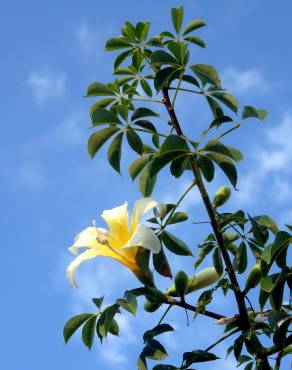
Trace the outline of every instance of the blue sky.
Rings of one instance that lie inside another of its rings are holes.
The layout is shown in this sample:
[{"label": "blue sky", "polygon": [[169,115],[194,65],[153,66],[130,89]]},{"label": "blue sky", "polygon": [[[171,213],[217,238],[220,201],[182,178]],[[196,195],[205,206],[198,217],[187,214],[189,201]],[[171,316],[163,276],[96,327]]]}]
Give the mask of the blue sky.
[{"label": "blue sky", "polygon": [[[130,205],[141,195],[126,176],[126,165],[133,155],[125,150],[124,177],[118,177],[104,162],[104,150],[94,162],[89,160],[86,150],[89,121],[87,112],[90,102],[82,98],[89,83],[95,80],[106,82],[110,81],[112,56],[103,52],[105,39],[119,34],[119,28],[124,20],[152,20],[154,34],[170,26],[169,7],[184,4],[187,19],[204,18],[210,26],[200,32],[208,46],[207,50],[194,49],[193,62],[212,64],[217,67],[225,86],[238,97],[242,105],[249,104],[269,110],[269,116],[265,123],[249,120],[231,140],[245,155],[245,160],[240,166],[239,192],[233,194],[229,210],[244,208],[252,214],[272,214],[281,226],[285,222],[292,224],[292,209],[290,185],[292,181],[292,109],[291,104],[292,54],[290,46],[292,3],[288,0],[281,2],[281,6],[262,0],[247,1],[227,0],[223,2],[208,0],[161,2],[151,0],[142,2],[126,0],[122,2],[70,1],[58,1],[43,2],[28,0],[24,2],[9,1],[2,4],[0,28],[2,52],[0,75],[2,87],[1,105],[2,141],[0,148],[0,162],[2,218],[1,311],[2,354],[0,362],[4,368],[28,370],[67,369],[133,369],[139,351],[143,331],[156,323],[161,313],[154,317],[140,312],[136,320],[125,313],[121,319],[121,338],[111,338],[102,348],[96,343],[90,354],[81,344],[80,337],[76,336],[68,346],[64,346],[61,332],[64,322],[73,314],[94,309],[90,302],[90,298],[109,292],[105,300],[110,303],[121,295],[126,288],[138,286],[132,275],[114,262],[101,259],[84,264],[78,273],[79,289],[73,290],[65,278],[65,268],[72,258],[67,251],[75,234],[100,215],[104,209],[109,209],[128,201]],[[177,335],[167,335],[165,342],[169,352],[177,353],[169,361],[175,363],[185,345],[188,350],[203,348],[208,344],[208,336],[219,337],[222,330],[211,323],[209,319],[200,318],[187,329],[183,312],[174,312],[169,315],[170,322],[177,326]],[[210,122],[210,117],[198,101],[184,97],[178,99],[178,108],[187,130],[195,136]],[[159,201],[175,200],[188,182],[180,184],[162,177],[154,196]],[[202,240],[203,234],[199,227],[190,224],[173,230],[193,247]],[[196,193],[181,207],[191,212],[190,221],[199,221],[205,218]],[[225,301],[220,296],[213,308],[221,313],[234,313],[232,296]],[[227,181],[219,175],[210,189],[211,193]],[[174,271],[187,264],[190,269],[192,261],[174,261]],[[233,359],[221,362],[226,370],[234,368]],[[221,346],[218,352],[224,357],[225,347]],[[143,315],[143,323],[138,322]]]}]

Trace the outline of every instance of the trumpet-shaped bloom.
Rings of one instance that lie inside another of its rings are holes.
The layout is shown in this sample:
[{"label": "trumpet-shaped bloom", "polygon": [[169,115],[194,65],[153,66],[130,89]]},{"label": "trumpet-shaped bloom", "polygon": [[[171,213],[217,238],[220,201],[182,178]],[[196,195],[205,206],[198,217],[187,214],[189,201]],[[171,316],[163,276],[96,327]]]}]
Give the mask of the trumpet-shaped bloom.
[{"label": "trumpet-shaped bloom", "polygon": [[159,239],[151,228],[139,223],[144,214],[159,204],[151,198],[143,198],[135,202],[133,210],[129,224],[128,206],[127,203],[113,209],[104,211],[101,216],[108,226],[108,230],[102,228],[88,227],[75,236],[73,245],[68,250],[77,256],[79,248],[83,248],[86,250],[78,255],[69,265],[67,269],[67,277],[73,286],[77,287],[74,275],[76,270],[82,262],[100,256],[104,256],[112,258],[121,263],[137,274],[140,269],[136,261],[136,255],[140,247],[147,249],[155,253],[159,253],[161,247]]}]

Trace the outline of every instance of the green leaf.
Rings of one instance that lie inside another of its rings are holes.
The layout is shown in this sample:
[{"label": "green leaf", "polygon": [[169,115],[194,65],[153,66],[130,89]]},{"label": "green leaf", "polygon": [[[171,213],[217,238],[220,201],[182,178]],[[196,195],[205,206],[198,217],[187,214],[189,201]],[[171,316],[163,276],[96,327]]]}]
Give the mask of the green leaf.
[{"label": "green leaf", "polygon": [[83,324],[90,318],[95,315],[91,313],[84,313],[73,317],[69,320],[67,322],[64,327],[63,331],[63,335],[65,342],[66,343],[82,324]]},{"label": "green leaf", "polygon": [[211,140],[201,149],[202,151],[220,153],[218,154],[222,154],[230,158],[234,159],[234,157],[232,153],[230,151],[228,147],[227,147],[219,141],[217,140]]},{"label": "green leaf", "polygon": [[154,339],[151,338],[147,340],[147,343],[143,351],[146,357],[151,359],[154,360],[160,360],[165,359],[168,355],[165,349],[162,345],[161,343]]},{"label": "green leaf", "polygon": [[157,131],[155,127],[150,121],[146,120],[137,120],[139,121],[135,121],[134,124],[145,129],[154,133],[157,133]]},{"label": "green leaf", "polygon": [[167,259],[163,249],[161,249],[161,250],[159,253],[155,254],[153,254],[153,265],[156,271],[162,276],[172,278],[172,273]]},{"label": "green leaf", "polygon": [[148,370],[146,359],[146,358],[143,352],[142,352],[139,357],[137,361],[137,369],[140,370]]},{"label": "green leaf", "polygon": [[179,178],[183,173],[188,165],[188,160],[187,156],[181,156],[176,159],[172,161],[170,168],[171,173],[174,177]]},{"label": "green leaf", "polygon": [[216,87],[220,87],[221,83],[220,79],[217,72],[215,68],[209,65],[203,64],[195,64],[197,65],[192,65],[190,68],[202,82],[203,84],[207,84],[208,83]]},{"label": "green leaf", "polygon": [[91,135],[88,141],[88,147],[87,145],[88,152],[91,158],[93,158],[105,142],[118,131],[120,130],[119,128],[115,127],[109,127],[98,131]]},{"label": "green leaf", "polygon": [[125,60],[133,53],[133,50],[131,49],[126,51],[125,51],[118,55],[115,60],[114,65],[114,69],[116,70],[123,62]]},{"label": "green leaf", "polygon": [[243,242],[241,242],[239,246],[238,252],[235,258],[235,265],[238,272],[240,274],[244,273],[245,269],[246,271],[248,260],[247,255],[247,251],[246,244]]},{"label": "green leaf", "polygon": [[199,19],[194,19],[196,20],[193,20],[187,24],[183,31],[183,36],[184,36],[190,33],[195,30],[200,28],[204,26],[206,26],[206,24],[203,20]]},{"label": "green leaf", "polygon": [[[117,100],[114,98],[104,98],[106,99],[102,99],[94,103],[94,105],[92,106],[92,110],[94,106],[94,108],[100,108],[98,107],[104,108],[108,107],[111,103],[115,102]],[[103,122],[101,123],[96,123],[94,126],[106,124]]]},{"label": "green leaf", "polygon": [[141,85],[141,86],[143,90],[148,97],[152,97],[152,90],[148,82],[144,79],[143,79],[140,81]]},{"label": "green leaf", "polygon": [[218,246],[214,251],[213,254],[213,264],[215,268],[218,275],[221,276],[223,274],[224,268],[222,259],[221,252]]},{"label": "green leaf", "polygon": [[165,230],[162,234],[162,240],[167,249],[171,251],[173,253],[178,255],[187,256],[193,256],[192,252],[188,246],[180,239],[176,237],[172,234],[166,231]]},{"label": "green leaf", "polygon": [[170,54],[162,50],[158,50],[154,52],[152,52],[151,57],[151,65],[162,65],[166,64],[173,65],[177,65],[177,62],[175,58]]},{"label": "green leaf", "polygon": [[196,87],[200,88],[200,87],[199,83],[197,79],[190,75],[185,75],[187,74],[183,75],[182,80],[196,86]]},{"label": "green leaf", "polygon": [[278,227],[276,223],[273,219],[266,215],[262,215],[254,217],[253,217],[256,222],[261,226],[263,226],[269,229],[275,234],[279,231]]},{"label": "green leaf", "polygon": [[173,67],[166,67],[166,68],[159,70],[156,75],[154,81],[154,85],[157,91],[158,92],[165,87],[168,87],[174,79],[178,78],[181,72],[181,70]]},{"label": "green leaf", "polygon": [[149,22],[142,23],[144,22],[138,22],[136,25],[136,32],[138,39],[143,41],[146,40],[150,27],[151,23]]},{"label": "green leaf", "polygon": [[268,113],[266,110],[260,109],[256,109],[255,107],[251,106],[244,106],[243,109],[242,115],[242,119],[253,118],[257,118],[261,120],[262,121],[267,117]]},{"label": "green leaf", "polygon": [[82,340],[85,346],[90,350],[92,346],[94,340],[96,321],[98,316],[94,315],[87,321],[83,327],[82,332]]},{"label": "green leaf", "polygon": [[196,351],[189,352],[185,352],[183,355],[183,360],[185,364],[184,366],[188,365],[188,366],[194,363],[206,362],[211,361],[218,359],[218,357],[212,353],[201,350],[194,350]]},{"label": "green leaf", "polygon": [[221,102],[225,105],[231,110],[236,113],[238,110],[238,102],[236,98],[231,95],[224,92],[212,92],[212,96],[219,100]]},{"label": "green leaf", "polygon": [[140,137],[134,130],[130,129],[126,132],[128,142],[130,146],[137,154],[142,155],[143,151],[143,143]]},{"label": "green leaf", "polygon": [[113,96],[115,95],[114,91],[113,91],[108,87],[105,84],[97,82],[94,82],[89,85],[87,89],[87,97],[100,96]]},{"label": "green leaf", "polygon": [[172,22],[174,27],[178,35],[179,31],[180,32],[183,20],[184,12],[182,5],[181,7],[173,8],[172,7],[171,12]]},{"label": "green leaf", "polygon": [[174,212],[171,217],[168,219],[167,224],[168,225],[169,225],[186,221],[188,218],[188,214],[184,212]]},{"label": "green leaf", "polygon": [[220,117],[224,116],[224,112],[221,107],[216,100],[212,98],[209,96],[205,96],[209,106],[215,119],[219,117]]},{"label": "green leaf", "polygon": [[110,333],[115,336],[119,336],[119,326],[116,320],[114,319],[113,319],[110,325],[109,329],[109,333]]},{"label": "green leaf", "polygon": [[249,363],[245,366],[244,370],[252,370],[254,363],[253,361]]},{"label": "green leaf", "polygon": [[111,112],[101,107],[94,104],[91,108],[89,113],[92,121],[93,126],[97,125],[101,123],[108,123],[112,124],[116,123],[117,124],[121,124],[121,122],[117,116]]},{"label": "green leaf", "polygon": [[136,120],[144,117],[148,117],[152,116],[155,117],[159,117],[159,114],[155,112],[148,108],[139,108],[135,110],[131,118],[131,121],[135,121]]},{"label": "green leaf", "polygon": [[284,319],[284,321],[279,327],[276,331],[273,337],[273,340],[274,344],[281,348],[284,348],[285,346],[287,332],[291,323],[292,317],[287,317],[289,318]]},{"label": "green leaf", "polygon": [[117,300],[117,304],[118,304],[126,310],[134,315],[136,314],[137,308],[137,300],[135,295],[130,292],[126,292],[125,297],[125,299],[119,299]]},{"label": "green leaf", "polygon": [[153,329],[149,330],[146,331],[143,336],[143,340],[146,341],[150,338],[152,338],[156,336],[160,335],[166,332],[169,332],[174,331],[173,327],[168,324],[160,324],[156,326]]},{"label": "green leaf", "polygon": [[189,36],[185,37],[185,40],[192,43],[197,45],[203,48],[206,48],[206,44],[205,44],[204,40],[199,37],[195,36],[191,35],[193,36]]},{"label": "green leaf", "polygon": [[237,180],[237,172],[236,168],[230,160],[225,155],[218,153],[208,153],[207,156],[213,160],[222,170],[228,178],[234,188],[236,188]]},{"label": "green leaf", "polygon": [[93,298],[92,301],[96,306],[99,310],[100,309],[102,305],[104,299],[104,295],[98,298]]},{"label": "green leaf", "polygon": [[268,293],[271,293],[275,286],[275,284],[280,274],[278,272],[277,274],[273,274],[269,276],[264,277],[261,281],[260,285],[262,289],[263,290]]},{"label": "green leaf", "polygon": [[135,179],[142,171],[146,166],[149,162],[150,163],[153,158],[153,156],[146,156],[137,159],[131,164],[129,169],[129,173],[133,181],[135,180]]},{"label": "green leaf", "polygon": [[[178,42],[174,41],[170,41],[167,45],[168,48],[175,57],[179,65],[183,66],[184,65],[187,63],[188,55],[189,52],[188,49],[185,44]],[[181,69],[180,73],[182,74],[183,72]]]},{"label": "green leaf", "polygon": [[233,122],[233,119],[231,117],[227,116],[220,116],[216,118],[211,122],[211,123],[209,127],[209,129],[214,128],[212,127],[217,127],[217,128],[221,126],[223,124],[229,122]]},{"label": "green leaf", "polygon": [[150,165],[143,170],[143,171],[139,179],[139,189],[142,194],[144,197],[148,197],[152,194],[154,187],[156,183],[156,176],[150,176]]},{"label": "green leaf", "polygon": [[99,321],[99,333],[104,337],[106,337],[112,322],[116,314],[119,310],[119,304],[115,304],[106,308],[101,315]]},{"label": "green leaf", "polygon": [[117,50],[125,48],[131,48],[132,46],[132,44],[124,39],[122,38],[111,38],[106,42],[105,49],[106,51],[110,51]]},{"label": "green leaf", "polygon": [[201,171],[206,181],[210,182],[213,180],[215,172],[215,167],[213,163],[208,157],[204,156],[200,156],[198,159],[198,164]]},{"label": "green leaf", "polygon": [[150,166],[150,173],[151,177],[157,175],[160,170],[172,161],[182,156],[184,157],[185,156],[185,152],[180,150],[175,150],[167,152],[155,156]]},{"label": "green leaf", "polygon": [[269,246],[265,248],[262,259],[263,258],[264,259],[266,263],[270,264],[271,262],[275,260],[276,256],[280,254],[283,249],[287,247],[287,246],[291,241],[291,235],[288,233],[284,231],[278,231],[276,235],[273,245],[270,247]]},{"label": "green leaf", "polygon": [[160,150],[160,154],[161,153],[172,151],[189,151],[189,148],[186,142],[186,140],[179,136],[175,135],[169,135],[165,140],[162,145]]},{"label": "green leaf", "polygon": [[111,166],[119,173],[120,173],[120,169],[121,153],[122,146],[123,132],[121,132],[115,137],[109,147],[108,152],[108,160]]},{"label": "green leaf", "polygon": [[242,154],[239,150],[235,148],[230,146],[226,146],[226,147],[229,151],[232,156],[232,159],[236,161],[238,163],[243,159],[243,155]]},{"label": "green leaf", "polygon": [[176,367],[172,365],[160,364],[155,366],[154,366],[153,370],[177,370],[177,367]]}]

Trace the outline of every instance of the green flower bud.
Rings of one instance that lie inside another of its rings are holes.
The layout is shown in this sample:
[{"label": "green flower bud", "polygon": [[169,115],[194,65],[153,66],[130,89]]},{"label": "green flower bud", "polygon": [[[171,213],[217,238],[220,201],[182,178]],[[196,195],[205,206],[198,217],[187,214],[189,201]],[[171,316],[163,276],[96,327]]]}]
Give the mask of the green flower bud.
[{"label": "green flower bud", "polygon": [[243,293],[245,296],[249,290],[255,288],[260,282],[262,278],[262,273],[260,264],[255,264],[251,270],[248,274],[246,280],[246,284]]},{"label": "green flower bud", "polygon": [[215,194],[213,201],[213,207],[215,207],[216,208],[221,206],[227,202],[231,195],[231,190],[229,187],[225,186],[223,187],[221,187]]},{"label": "green flower bud", "polygon": [[180,297],[184,297],[188,287],[188,280],[189,280],[187,275],[184,271],[180,271],[175,275],[174,280],[175,287],[177,292]]},{"label": "green flower bud", "polygon": [[[221,277],[217,273],[214,267],[209,267],[201,271],[188,279],[188,287],[185,293],[185,295],[193,292],[197,290],[205,288],[216,283]],[[167,289],[166,294],[166,295],[173,296],[177,297],[179,295],[175,286],[175,284],[174,284],[169,288]]]},{"label": "green flower bud", "polygon": [[147,312],[154,312],[161,306],[160,304],[151,302],[146,299],[144,303],[144,310]]}]

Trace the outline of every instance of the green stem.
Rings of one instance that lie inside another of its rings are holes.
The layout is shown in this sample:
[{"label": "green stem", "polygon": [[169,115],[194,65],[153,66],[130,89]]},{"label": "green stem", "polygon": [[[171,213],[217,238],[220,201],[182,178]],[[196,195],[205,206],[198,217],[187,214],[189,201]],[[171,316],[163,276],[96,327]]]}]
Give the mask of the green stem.
[{"label": "green stem", "polygon": [[[155,132],[149,130],[137,128],[135,126],[135,131],[137,131],[151,134],[155,134]],[[167,137],[169,136],[161,133],[156,132],[157,135],[163,137]]]},{"label": "green stem", "polygon": [[214,343],[204,350],[207,352],[209,351],[216,346],[229,337],[236,333],[240,331],[240,330],[241,329],[237,328],[235,329],[231,332],[222,337]]},{"label": "green stem", "polygon": [[183,200],[190,191],[196,184],[196,183],[194,180],[191,185],[187,188],[179,199],[175,206],[172,210],[164,223],[164,225],[162,225],[162,230],[166,227],[168,222],[172,216]]},{"label": "green stem", "polygon": [[[177,90],[185,92],[189,92],[198,94],[202,95],[202,93],[203,92],[194,90],[183,88],[182,89],[181,87]],[[173,90],[177,88],[171,87],[169,87],[169,90]]]},{"label": "green stem", "polygon": [[175,104],[175,103],[178,93],[179,90],[182,82],[182,80],[184,73],[184,69],[183,69],[181,74],[180,77],[178,84],[176,88],[172,103],[173,108]]},{"label": "green stem", "polygon": [[240,126],[239,122],[237,125],[226,131],[214,139],[214,140],[218,141],[219,140],[226,135],[235,130],[239,128]]},{"label": "green stem", "polygon": [[168,313],[173,306],[174,305],[169,305],[163,314],[161,318],[157,324],[157,326],[161,324]]},{"label": "green stem", "polygon": [[164,103],[160,100],[149,99],[141,98],[131,98],[132,101],[140,101],[147,102],[158,103],[162,104]]}]

